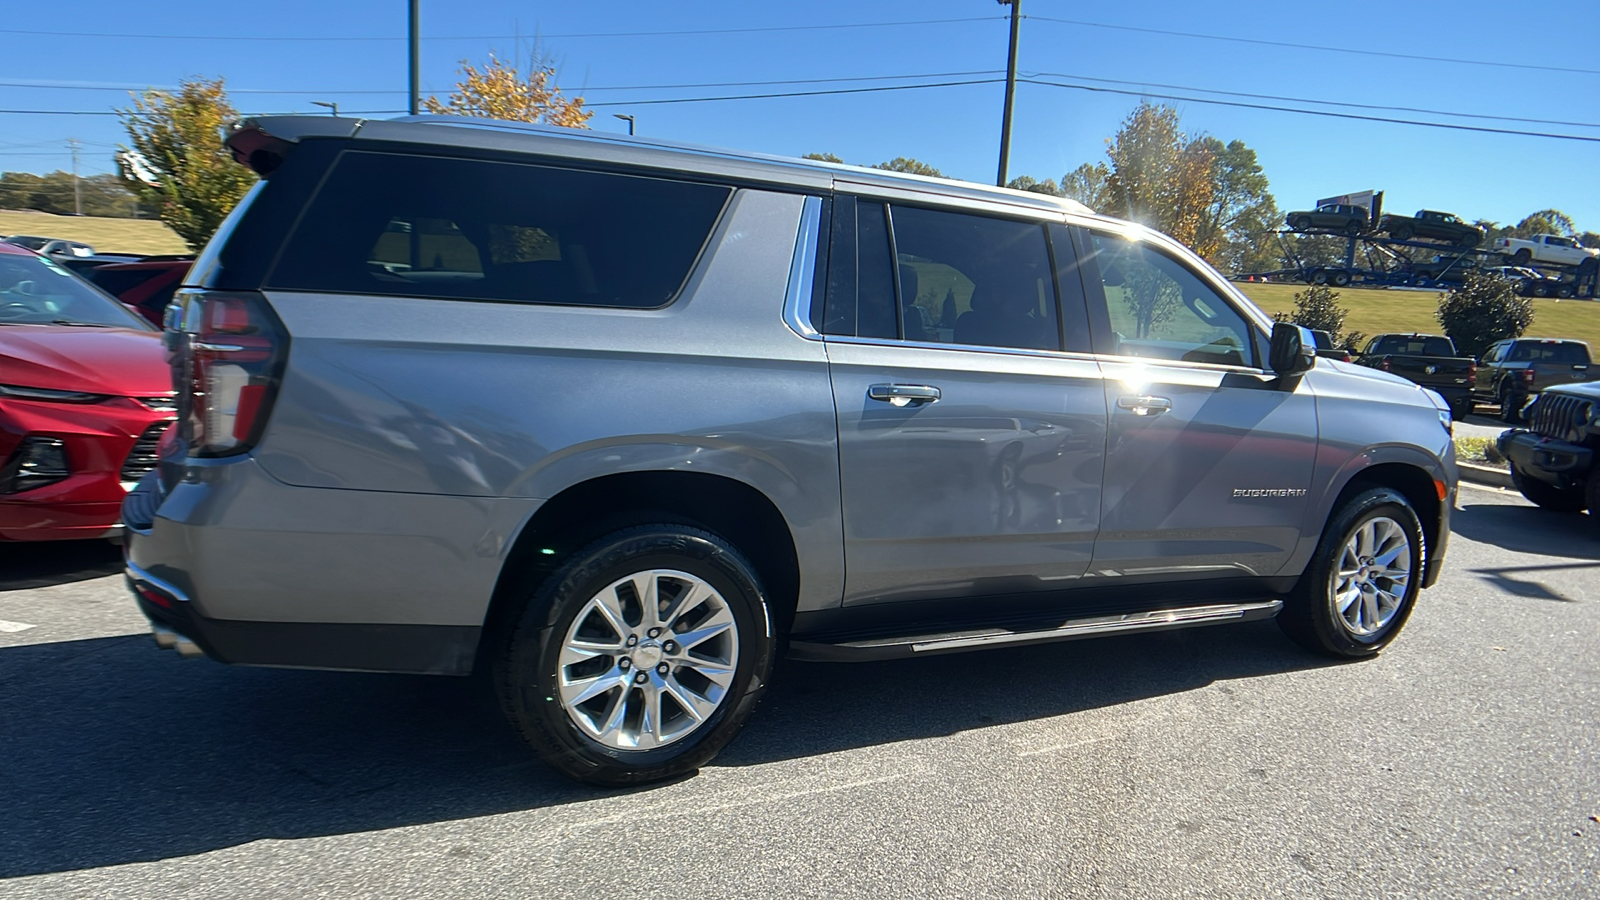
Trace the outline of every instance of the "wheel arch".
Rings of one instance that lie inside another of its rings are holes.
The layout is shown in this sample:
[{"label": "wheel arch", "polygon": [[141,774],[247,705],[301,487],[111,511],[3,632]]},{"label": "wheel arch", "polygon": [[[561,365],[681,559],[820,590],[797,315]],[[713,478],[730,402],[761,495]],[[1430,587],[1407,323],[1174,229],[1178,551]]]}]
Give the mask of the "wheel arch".
[{"label": "wheel arch", "polygon": [[720,536],[745,555],[758,572],[777,634],[787,633],[798,604],[800,580],[799,558],[793,532],[778,506],[756,487],[725,475],[667,470],[642,470],[602,475],[571,485],[551,497],[524,523],[511,543],[485,617],[482,642],[502,639],[524,600],[573,553],[605,535],[633,525],[663,522],[694,526]]},{"label": "wheel arch", "polygon": [[1435,476],[1427,468],[1412,461],[1391,458],[1345,472],[1343,482],[1325,509],[1322,524],[1323,528],[1349,499],[1368,489],[1378,487],[1392,489],[1404,496],[1416,512],[1422,527],[1425,545],[1425,571],[1423,586],[1428,588],[1436,582],[1443,555],[1444,543],[1447,538],[1448,521],[1445,514],[1450,497],[1440,498]]}]

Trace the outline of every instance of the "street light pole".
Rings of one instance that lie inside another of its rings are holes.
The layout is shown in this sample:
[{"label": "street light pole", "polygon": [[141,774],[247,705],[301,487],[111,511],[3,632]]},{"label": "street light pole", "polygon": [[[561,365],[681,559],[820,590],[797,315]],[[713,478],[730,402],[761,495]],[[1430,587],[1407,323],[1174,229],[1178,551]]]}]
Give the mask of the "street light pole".
[{"label": "street light pole", "polygon": [[419,0],[410,0],[409,7],[409,113],[414,116],[419,113],[420,79],[419,72],[420,42],[419,33]]},{"label": "street light pole", "polygon": [[1016,78],[1021,0],[997,0],[1003,5],[1010,5],[1011,9],[1009,53],[997,177],[997,186],[1004,187],[1007,182],[1007,174],[1012,117]]},{"label": "street light pole", "polygon": [[311,101],[312,105],[315,105],[331,109],[331,116],[338,117],[338,106],[337,102],[316,101]]},{"label": "street light pole", "polygon": [[634,116],[622,114],[614,114],[614,117],[624,120],[628,123],[628,134],[632,137],[635,133],[635,123]]}]

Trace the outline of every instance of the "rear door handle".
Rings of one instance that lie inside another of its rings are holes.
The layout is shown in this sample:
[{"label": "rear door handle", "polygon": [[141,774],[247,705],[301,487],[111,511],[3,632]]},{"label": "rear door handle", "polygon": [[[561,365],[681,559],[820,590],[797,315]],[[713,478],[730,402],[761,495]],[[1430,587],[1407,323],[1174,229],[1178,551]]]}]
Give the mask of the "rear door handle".
[{"label": "rear door handle", "polygon": [[1119,408],[1130,410],[1136,415],[1143,416],[1157,415],[1167,412],[1171,409],[1172,405],[1170,398],[1147,395],[1123,395],[1118,398],[1117,403]]},{"label": "rear door handle", "polygon": [[897,407],[935,402],[942,397],[942,392],[938,387],[927,385],[895,384],[875,384],[868,387],[868,399],[887,402]]}]

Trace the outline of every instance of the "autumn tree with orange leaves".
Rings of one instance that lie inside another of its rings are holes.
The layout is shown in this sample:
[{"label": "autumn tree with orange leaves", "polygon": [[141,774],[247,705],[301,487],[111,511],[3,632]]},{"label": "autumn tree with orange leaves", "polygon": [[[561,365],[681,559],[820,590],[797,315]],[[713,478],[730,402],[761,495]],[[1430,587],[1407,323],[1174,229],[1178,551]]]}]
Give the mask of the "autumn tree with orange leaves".
[{"label": "autumn tree with orange leaves", "polygon": [[488,64],[480,70],[463,59],[460,70],[463,78],[446,102],[430,96],[423,101],[423,106],[432,113],[538,123],[586,129],[593,112],[584,108],[583,97],[566,98],[555,84],[555,67],[538,55],[530,60],[526,75],[515,65],[491,53]]},{"label": "autumn tree with orange leaves", "polygon": [[1215,230],[1204,229],[1216,186],[1213,176],[1214,154],[1204,139],[1191,139],[1178,129],[1178,112],[1172,107],[1140,103],[1107,145],[1111,166],[1105,185],[1106,212],[1137,221],[1172,237],[1208,258],[1217,252]]}]

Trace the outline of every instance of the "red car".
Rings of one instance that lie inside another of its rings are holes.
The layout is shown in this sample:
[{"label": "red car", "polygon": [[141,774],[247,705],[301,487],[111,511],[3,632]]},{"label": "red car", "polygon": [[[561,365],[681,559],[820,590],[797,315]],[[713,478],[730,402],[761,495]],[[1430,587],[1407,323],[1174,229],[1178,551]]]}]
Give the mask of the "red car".
[{"label": "red car", "polygon": [[159,328],[162,324],[165,308],[171,300],[193,261],[191,256],[154,256],[135,261],[100,265],[78,273],[134,310]]},{"label": "red car", "polygon": [[57,262],[20,247],[0,243],[0,540],[47,540],[117,536],[121,503],[129,488],[155,467],[157,441],[175,415],[172,385],[160,333],[133,312],[70,273]]}]

